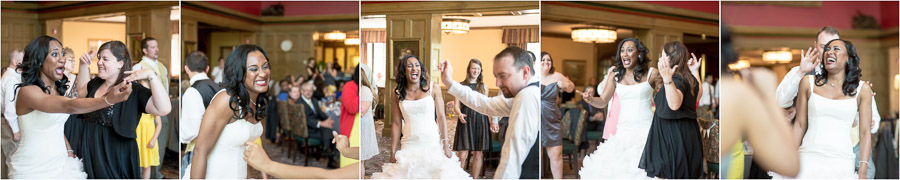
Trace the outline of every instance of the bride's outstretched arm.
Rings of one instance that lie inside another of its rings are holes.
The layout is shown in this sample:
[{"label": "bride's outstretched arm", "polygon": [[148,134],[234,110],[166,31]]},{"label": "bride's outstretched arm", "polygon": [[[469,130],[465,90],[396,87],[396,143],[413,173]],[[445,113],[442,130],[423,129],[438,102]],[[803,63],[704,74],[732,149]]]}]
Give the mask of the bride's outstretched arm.
[{"label": "bride's outstretched arm", "polygon": [[94,98],[82,98],[72,99],[59,95],[51,95],[42,90],[37,86],[29,85],[17,89],[18,93],[16,101],[16,113],[20,115],[26,114],[36,110],[43,112],[50,113],[83,114],[103,108],[108,107],[112,104],[118,103],[127,100],[131,92],[131,85],[126,85],[126,83],[122,83],[113,87],[104,97]]},{"label": "bride's outstretched arm", "polygon": [[867,169],[871,162],[868,161],[870,155],[871,143],[871,132],[872,112],[872,92],[869,83],[862,83],[862,88],[858,97],[860,102],[858,110],[859,112],[859,120],[858,124],[859,130],[859,144],[860,162],[856,162],[859,166],[859,171],[858,173],[859,179],[866,179]]},{"label": "bride's outstretched arm", "polygon": [[441,142],[446,156],[450,157],[451,155],[448,136],[446,128],[447,124],[446,123],[446,115],[444,109],[444,102],[441,87],[436,83],[431,83],[433,91],[432,97],[434,98],[435,104],[435,110],[437,119],[437,123],[441,137]]},{"label": "bride's outstretched arm", "polygon": [[399,147],[399,143],[401,135],[402,129],[402,118],[401,120],[402,115],[400,111],[399,103],[399,99],[397,94],[392,94],[391,99],[392,99],[391,103],[393,103],[392,108],[392,121],[391,119],[392,127],[391,132],[392,136],[391,141],[391,146],[390,157],[389,162],[393,163],[397,162],[394,156]]},{"label": "bride's outstretched arm", "polygon": [[[608,73],[606,79],[609,80],[605,85],[604,89],[602,89],[602,93],[600,97],[593,97],[593,92],[582,92],[583,99],[589,104],[594,107],[599,108],[606,107],[614,94],[615,90],[614,73]],[[611,67],[610,71],[615,67]]]},{"label": "bride's outstretched arm", "polygon": [[192,161],[191,169],[192,173],[190,179],[204,179],[206,175],[207,159],[209,154],[212,150],[225,126],[234,114],[229,105],[231,96],[226,93],[222,93],[221,96],[217,96],[212,101],[203,116],[199,133],[196,139],[196,144]]}]

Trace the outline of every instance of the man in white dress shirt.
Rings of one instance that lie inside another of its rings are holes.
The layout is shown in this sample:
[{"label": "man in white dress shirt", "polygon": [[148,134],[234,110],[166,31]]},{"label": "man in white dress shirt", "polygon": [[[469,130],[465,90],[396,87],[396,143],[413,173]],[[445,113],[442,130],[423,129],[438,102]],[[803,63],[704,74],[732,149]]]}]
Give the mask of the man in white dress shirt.
[{"label": "man in white dress shirt", "polygon": [[[3,100],[1,104],[3,113],[2,118],[2,155],[3,159],[2,166],[3,172],[8,172],[8,166],[9,158],[17,147],[17,143],[20,139],[20,134],[17,120],[18,116],[15,109],[15,86],[21,82],[21,76],[16,67],[23,62],[24,51],[16,49],[10,53],[9,60],[9,65],[3,74],[1,79],[2,83],[0,91]],[[7,173],[2,173],[1,177],[5,179],[8,178]]]},{"label": "man in white dress shirt", "polygon": [[[783,108],[794,108],[794,101],[798,93],[798,89],[801,79],[820,70],[819,66],[821,54],[824,54],[824,47],[829,41],[840,38],[839,32],[831,26],[824,26],[817,34],[814,44],[815,49],[810,53],[801,53],[801,64],[792,68],[785,76],[776,89],[776,98],[779,104]],[[872,124],[871,133],[876,133],[879,127],[881,118],[878,112],[875,100],[873,95],[872,100]],[[859,144],[858,126],[854,125],[853,129],[851,130],[852,142],[855,146],[853,151],[856,153],[857,159],[855,167],[859,167]],[[875,169],[870,152],[867,174],[867,178],[872,179],[874,176]],[[857,123],[859,118],[857,113],[856,121]]]},{"label": "man in white dress shirt", "polygon": [[707,120],[713,120],[713,112],[716,107],[713,95],[715,87],[712,83],[715,77],[711,74],[707,74],[701,86],[703,91],[700,92],[701,96],[700,95],[699,106],[697,109],[697,113],[699,118],[703,118]]},{"label": "man in white dress shirt", "polygon": [[489,97],[460,84],[452,79],[452,68],[449,62],[445,61],[441,63],[442,83],[449,88],[448,93],[454,96],[462,103],[480,113],[490,116],[509,116],[509,125],[502,148],[500,163],[495,174],[494,179],[538,178],[539,167],[538,158],[539,148],[538,139],[540,132],[540,91],[539,80],[534,78],[534,73],[533,65],[535,58],[519,47],[508,47],[496,55],[494,59],[493,73],[496,78],[496,84],[500,89],[504,96]]},{"label": "man in white dress shirt", "polygon": [[211,73],[216,83],[222,83],[222,82],[224,78],[224,57],[220,57],[218,60],[218,63],[216,67],[214,67]]},{"label": "man in white dress shirt", "polygon": [[195,138],[198,136],[203,115],[204,115],[206,108],[212,100],[215,94],[221,89],[219,85],[209,78],[206,73],[209,69],[208,62],[208,58],[203,52],[195,51],[188,55],[183,69],[190,78],[190,87],[186,90],[182,96],[182,104],[179,124],[180,130],[180,143],[187,144],[182,162],[182,173],[191,162],[193,153],[192,151],[195,145]]}]

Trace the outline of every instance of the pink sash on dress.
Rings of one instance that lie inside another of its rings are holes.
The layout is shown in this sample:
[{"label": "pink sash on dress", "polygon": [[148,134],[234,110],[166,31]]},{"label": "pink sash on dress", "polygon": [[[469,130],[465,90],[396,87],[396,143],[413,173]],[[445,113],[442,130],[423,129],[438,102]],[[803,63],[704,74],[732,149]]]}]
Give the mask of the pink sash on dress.
[{"label": "pink sash on dress", "polygon": [[620,105],[618,101],[619,99],[616,92],[614,95],[610,102],[609,107],[608,105],[609,108],[603,132],[603,139],[608,139],[611,135],[615,135],[616,133],[617,128],[616,128],[619,115]]}]

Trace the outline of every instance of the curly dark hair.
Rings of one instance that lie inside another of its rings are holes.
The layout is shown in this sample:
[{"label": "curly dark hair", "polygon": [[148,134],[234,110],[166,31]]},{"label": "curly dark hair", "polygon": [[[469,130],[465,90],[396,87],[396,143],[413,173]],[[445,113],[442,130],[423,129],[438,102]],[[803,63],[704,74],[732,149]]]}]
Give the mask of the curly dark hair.
[{"label": "curly dark hair", "polygon": [[633,75],[635,82],[641,82],[641,80],[645,74],[648,74],[650,60],[648,56],[648,50],[639,39],[635,38],[626,38],[619,43],[617,48],[615,62],[616,69],[615,70],[615,77],[620,81],[622,80],[625,74],[626,70],[622,62],[621,52],[625,42],[633,42],[638,53],[637,59],[631,63],[636,63],[633,70],[634,75]]},{"label": "curly dark hair", "polygon": [[[844,71],[846,75],[842,87],[843,94],[849,96],[854,96],[857,94],[856,90],[859,85],[860,77],[862,76],[861,72],[861,68],[859,67],[860,59],[853,44],[850,41],[841,39],[835,39],[828,42],[825,47],[824,53],[831,49],[830,44],[836,41],[841,41],[845,43],[845,46],[848,57],[847,66]],[[822,68],[822,73],[815,75],[815,86],[822,86],[828,82],[828,77],[829,73],[826,68]],[[820,64],[825,64],[826,55],[822,55],[822,58]]]},{"label": "curly dark hair", "polygon": [[[46,35],[43,35],[36,38],[25,47],[23,62],[19,65],[16,68],[22,72],[22,83],[17,84],[14,91],[17,91],[19,88],[31,85],[37,86],[43,91],[48,94],[52,93],[49,89],[40,78],[40,70],[48,54],[51,53],[49,47],[51,41],[55,41],[61,45],[63,44],[57,39]],[[65,85],[68,81],[67,76],[63,76],[62,79],[55,81],[54,84],[57,87],[56,90],[59,95],[64,95],[69,86]],[[62,57],[62,52],[57,52],[61,59]]]},{"label": "curly dark hair", "polygon": [[251,44],[244,44],[236,47],[227,58],[224,70],[225,77],[221,85],[231,97],[230,100],[230,107],[234,114],[234,118],[239,119],[246,118],[249,114],[246,110],[255,109],[255,118],[258,122],[266,118],[266,104],[267,102],[264,93],[260,93],[255,100],[255,104],[251,104],[250,96],[248,91],[244,84],[244,80],[247,69],[246,61],[248,54],[254,51],[258,51],[262,53],[264,57],[268,60],[266,52],[259,46]]},{"label": "curly dark hair", "polygon": [[395,93],[399,95],[399,100],[403,100],[406,96],[407,81],[406,68],[405,68],[407,63],[411,58],[415,58],[421,65],[420,67],[419,84],[420,88],[423,92],[427,92],[430,88],[428,85],[428,77],[427,72],[425,66],[417,56],[413,55],[409,55],[402,57],[397,66],[396,72],[397,72],[395,80],[397,84],[395,91]]}]

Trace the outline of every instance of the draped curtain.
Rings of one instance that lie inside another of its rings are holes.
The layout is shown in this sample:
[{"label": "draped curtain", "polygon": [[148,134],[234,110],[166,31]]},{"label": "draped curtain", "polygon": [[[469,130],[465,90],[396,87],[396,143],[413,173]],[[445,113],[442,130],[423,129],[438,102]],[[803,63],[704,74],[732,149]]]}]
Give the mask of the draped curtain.
[{"label": "draped curtain", "polygon": [[384,30],[364,30],[360,32],[360,41],[361,39],[360,49],[362,62],[366,62],[370,63],[367,56],[368,55],[367,51],[367,44],[370,43],[385,43],[386,41],[386,31]]},{"label": "draped curtain", "polygon": [[527,43],[535,43],[540,42],[540,34],[538,26],[509,26],[507,27],[502,27],[503,31],[502,38],[502,43],[506,44],[509,46],[514,46],[526,49]]}]

